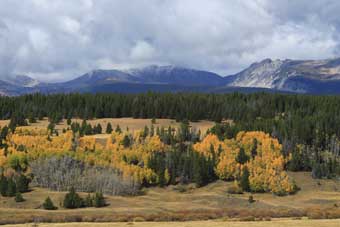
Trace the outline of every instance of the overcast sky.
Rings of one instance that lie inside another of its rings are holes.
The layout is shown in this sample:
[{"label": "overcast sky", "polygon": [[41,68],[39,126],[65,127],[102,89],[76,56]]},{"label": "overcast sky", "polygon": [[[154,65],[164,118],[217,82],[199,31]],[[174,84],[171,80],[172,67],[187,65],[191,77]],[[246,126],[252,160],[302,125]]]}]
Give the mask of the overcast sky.
[{"label": "overcast sky", "polygon": [[213,71],[225,75],[237,72],[253,62],[266,58],[319,59],[339,56],[340,32],[340,0],[182,0],[0,0],[0,77],[16,74],[26,74],[47,81],[64,80],[72,78],[93,69],[102,69],[138,67],[153,64],[166,65],[171,64]]}]

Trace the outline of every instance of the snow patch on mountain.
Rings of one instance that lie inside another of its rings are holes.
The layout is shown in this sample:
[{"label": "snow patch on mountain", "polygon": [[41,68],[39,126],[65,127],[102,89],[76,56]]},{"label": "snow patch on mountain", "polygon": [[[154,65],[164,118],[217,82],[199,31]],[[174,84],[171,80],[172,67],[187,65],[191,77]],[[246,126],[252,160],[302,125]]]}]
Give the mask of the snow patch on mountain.
[{"label": "snow patch on mountain", "polygon": [[281,67],[284,63],[284,61],[267,59],[259,63],[252,64],[249,68],[239,73],[234,81],[230,84],[231,86],[246,87],[253,87],[270,88],[274,88],[277,82],[284,83],[281,79],[280,74]]},{"label": "snow patch on mountain", "polygon": [[16,86],[23,87],[32,88],[37,86],[42,83],[41,82],[28,76],[24,75],[16,75],[12,77],[5,78],[4,81],[8,83]]}]

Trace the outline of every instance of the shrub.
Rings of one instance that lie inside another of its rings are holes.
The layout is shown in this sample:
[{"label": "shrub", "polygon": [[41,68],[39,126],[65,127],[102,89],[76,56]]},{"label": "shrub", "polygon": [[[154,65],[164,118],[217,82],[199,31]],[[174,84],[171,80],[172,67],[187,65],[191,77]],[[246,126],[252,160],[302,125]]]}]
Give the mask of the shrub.
[{"label": "shrub", "polygon": [[15,202],[24,202],[25,200],[20,192],[17,192],[15,196]]},{"label": "shrub", "polygon": [[231,194],[243,194],[243,190],[242,189],[236,181],[235,180],[234,185],[230,186],[227,190],[228,193]]},{"label": "shrub", "polygon": [[253,216],[248,216],[246,217],[242,217],[239,219],[240,221],[249,222],[255,221],[255,217]]},{"label": "shrub", "polygon": [[250,203],[254,203],[255,201],[252,195],[251,194],[248,198],[248,202]]},{"label": "shrub", "polygon": [[57,209],[56,205],[55,207],[51,199],[49,198],[51,197],[47,197],[42,205],[45,210],[55,210]]},{"label": "shrub", "polygon": [[146,220],[142,217],[135,217],[134,219],[133,217],[133,222],[145,222]]},{"label": "shrub", "polygon": [[183,193],[187,192],[187,187],[184,185],[180,184],[176,186],[172,189],[176,191],[177,191],[181,193]]},{"label": "shrub", "polygon": [[151,123],[152,124],[156,124],[156,118],[152,118]]}]

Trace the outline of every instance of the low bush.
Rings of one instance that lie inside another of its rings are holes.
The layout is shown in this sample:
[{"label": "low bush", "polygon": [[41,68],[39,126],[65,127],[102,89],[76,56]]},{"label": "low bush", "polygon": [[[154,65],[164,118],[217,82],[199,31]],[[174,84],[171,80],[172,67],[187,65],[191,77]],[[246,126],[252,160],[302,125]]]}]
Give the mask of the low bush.
[{"label": "low bush", "polygon": [[248,222],[255,221],[255,217],[253,216],[248,216],[246,217],[242,217],[238,220],[241,221]]},{"label": "low bush", "polygon": [[146,220],[142,217],[135,217],[134,219],[133,217],[133,222],[145,222]]},{"label": "low bush", "polygon": [[241,187],[236,183],[234,185],[230,186],[227,190],[228,193],[231,194],[243,194],[243,191]]},{"label": "low bush", "polygon": [[24,202],[25,200],[20,192],[17,192],[15,196],[15,202]]},{"label": "low bush", "polygon": [[248,198],[248,201],[250,204],[256,202],[251,194]]}]

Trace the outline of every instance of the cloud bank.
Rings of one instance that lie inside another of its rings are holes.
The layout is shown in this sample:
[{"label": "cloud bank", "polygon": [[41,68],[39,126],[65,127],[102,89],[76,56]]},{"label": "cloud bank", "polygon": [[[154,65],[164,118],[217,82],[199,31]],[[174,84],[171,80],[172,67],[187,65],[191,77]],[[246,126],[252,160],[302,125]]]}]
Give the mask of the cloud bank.
[{"label": "cloud bank", "polygon": [[340,34],[340,2],[336,0],[301,0],[297,1],[279,0],[209,0],[77,0],[73,1],[65,0],[1,0],[0,5],[0,78],[16,74],[27,74],[46,81],[59,81],[72,78],[93,69],[125,68],[145,66],[151,64],[171,64],[213,71],[225,75],[237,72],[253,62],[266,58],[319,59],[339,56]]}]

